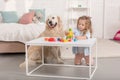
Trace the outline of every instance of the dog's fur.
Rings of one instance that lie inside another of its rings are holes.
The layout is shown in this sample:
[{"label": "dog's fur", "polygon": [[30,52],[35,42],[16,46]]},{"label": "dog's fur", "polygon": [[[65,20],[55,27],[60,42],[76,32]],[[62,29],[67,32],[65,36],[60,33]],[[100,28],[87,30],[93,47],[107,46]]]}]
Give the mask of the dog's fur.
[{"label": "dog's fur", "polygon": [[[46,22],[46,27],[45,31],[38,36],[38,38],[41,37],[64,37],[64,34],[62,22],[60,18],[61,17],[55,16],[49,16]],[[60,47],[56,46],[51,46],[53,47],[49,46],[44,46],[44,57],[45,63],[55,63],[59,64],[64,62],[62,61],[61,56]],[[42,61],[41,62],[42,58],[42,47],[40,46],[30,46],[28,49],[28,64],[31,65],[29,66],[34,65],[38,63],[41,63]],[[21,64],[20,67],[25,67],[25,62]]]}]

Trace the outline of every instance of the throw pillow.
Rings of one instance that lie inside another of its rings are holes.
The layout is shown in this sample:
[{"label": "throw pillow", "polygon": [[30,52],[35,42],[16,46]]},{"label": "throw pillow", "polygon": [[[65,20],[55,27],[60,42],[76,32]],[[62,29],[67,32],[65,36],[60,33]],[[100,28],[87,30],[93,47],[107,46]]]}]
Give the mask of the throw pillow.
[{"label": "throw pillow", "polygon": [[3,11],[1,12],[2,16],[3,22],[8,23],[17,23],[19,19],[16,12],[14,11]]},{"label": "throw pillow", "polygon": [[[33,11],[35,12],[35,16],[34,17],[36,21],[36,19],[40,22],[45,22],[45,9],[31,9],[29,10],[30,12]],[[34,19],[33,20],[34,22]]]},{"label": "throw pillow", "polygon": [[27,13],[26,13],[23,15],[19,21],[19,23],[23,24],[27,24],[32,23],[32,20],[34,16],[34,11],[31,12]]}]

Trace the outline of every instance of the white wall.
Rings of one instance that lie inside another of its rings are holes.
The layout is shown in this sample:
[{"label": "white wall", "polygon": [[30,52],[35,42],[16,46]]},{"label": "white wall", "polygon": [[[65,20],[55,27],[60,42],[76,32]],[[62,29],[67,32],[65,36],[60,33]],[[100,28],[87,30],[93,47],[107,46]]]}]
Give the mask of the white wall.
[{"label": "white wall", "polygon": [[3,1],[5,0],[0,0],[0,11],[17,11],[17,14],[20,16],[22,16],[23,13],[27,12],[25,6],[26,5],[25,0],[9,0],[5,2]]},{"label": "white wall", "polygon": [[4,6],[5,6],[4,0],[0,0],[0,11],[3,11],[4,10]]},{"label": "white wall", "polygon": [[104,34],[103,36],[103,18],[104,20],[103,16],[104,18],[103,13],[103,9],[104,5],[103,0],[91,0],[91,14],[93,26],[93,30],[94,36],[99,38],[103,38]]},{"label": "white wall", "polygon": [[108,39],[112,39],[117,31],[120,30],[120,0],[105,0],[105,11],[104,24],[105,22],[104,27],[104,38]]}]

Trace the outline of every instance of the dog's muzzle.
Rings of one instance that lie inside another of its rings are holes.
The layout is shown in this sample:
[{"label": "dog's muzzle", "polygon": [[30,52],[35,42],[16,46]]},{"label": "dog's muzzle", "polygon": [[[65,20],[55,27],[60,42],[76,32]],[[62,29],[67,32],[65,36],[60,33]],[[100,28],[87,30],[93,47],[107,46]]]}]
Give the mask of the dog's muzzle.
[{"label": "dog's muzzle", "polygon": [[52,21],[49,21],[48,23],[50,27],[51,28],[52,28],[56,27],[57,23],[53,24]]}]

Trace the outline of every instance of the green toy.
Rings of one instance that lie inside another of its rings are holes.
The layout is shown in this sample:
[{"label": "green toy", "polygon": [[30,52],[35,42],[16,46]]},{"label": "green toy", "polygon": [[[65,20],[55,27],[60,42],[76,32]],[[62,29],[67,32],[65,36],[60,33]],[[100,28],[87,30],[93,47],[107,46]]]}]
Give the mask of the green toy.
[{"label": "green toy", "polygon": [[67,41],[68,39],[72,39],[74,34],[71,28],[70,27],[67,35],[66,36]]}]

